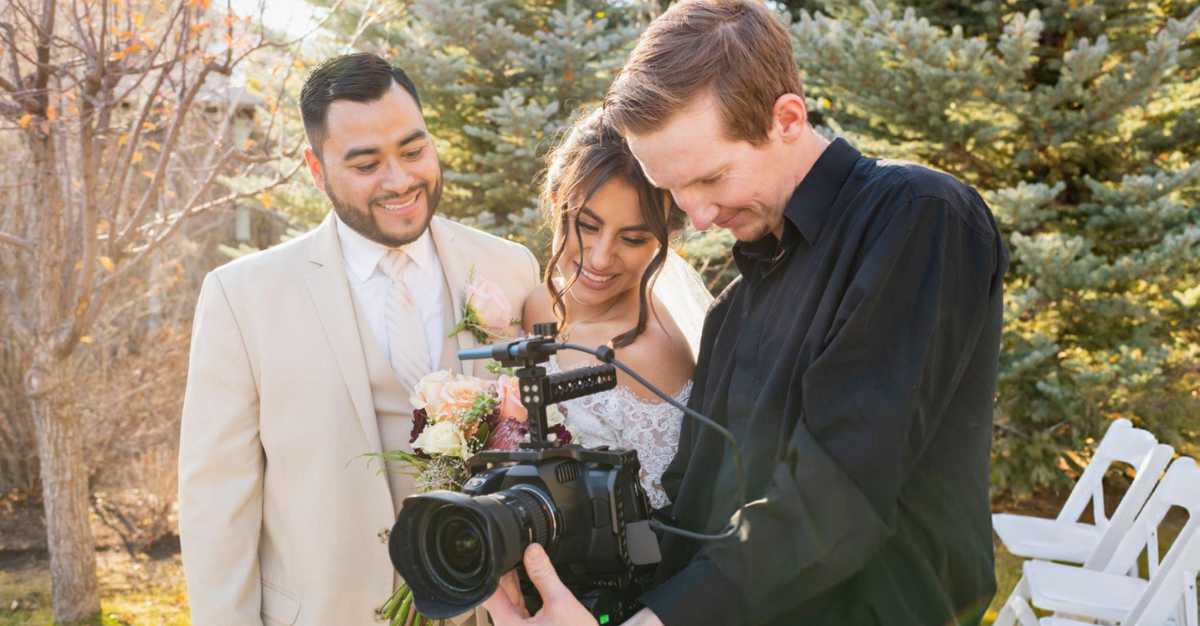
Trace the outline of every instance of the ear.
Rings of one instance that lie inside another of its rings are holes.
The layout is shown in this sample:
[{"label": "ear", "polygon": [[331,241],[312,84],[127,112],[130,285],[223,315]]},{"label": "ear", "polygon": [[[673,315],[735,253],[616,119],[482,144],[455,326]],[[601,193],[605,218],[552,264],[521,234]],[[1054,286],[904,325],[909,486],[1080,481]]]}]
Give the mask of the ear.
[{"label": "ear", "polygon": [[779,97],[775,102],[773,109],[774,129],[786,144],[800,139],[808,126],[806,105],[803,98],[797,94],[787,93]]},{"label": "ear", "polygon": [[322,190],[325,188],[323,170],[323,165],[320,159],[310,146],[305,148],[304,153],[304,157],[307,164],[315,186]]}]

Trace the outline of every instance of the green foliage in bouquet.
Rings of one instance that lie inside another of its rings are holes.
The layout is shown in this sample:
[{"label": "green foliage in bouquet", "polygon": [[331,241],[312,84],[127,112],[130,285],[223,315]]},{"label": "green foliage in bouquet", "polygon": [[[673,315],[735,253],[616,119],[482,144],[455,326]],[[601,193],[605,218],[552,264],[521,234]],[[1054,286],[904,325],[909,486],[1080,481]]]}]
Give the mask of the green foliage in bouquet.
[{"label": "green foliage in bouquet", "polygon": [[996,2],[966,3],[914,0],[915,9],[903,10],[889,2],[853,4],[806,2],[833,15],[799,11],[791,26],[815,118],[870,153],[914,160],[948,171],[978,188],[993,209],[1011,252],[996,420],[993,485],[1012,494],[1065,486],[1087,457],[1073,454],[1095,443],[1111,418],[1127,416],[1182,452],[1195,454],[1200,410],[1200,105],[1199,10],[1197,1]]}]

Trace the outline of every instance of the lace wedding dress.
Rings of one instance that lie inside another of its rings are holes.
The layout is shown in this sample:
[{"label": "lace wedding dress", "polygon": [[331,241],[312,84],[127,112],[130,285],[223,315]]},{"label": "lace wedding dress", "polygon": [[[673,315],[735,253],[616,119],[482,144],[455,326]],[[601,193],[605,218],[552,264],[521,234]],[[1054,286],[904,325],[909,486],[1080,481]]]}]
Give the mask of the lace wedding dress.
[{"label": "lace wedding dress", "polygon": [[[566,424],[576,443],[588,447],[605,446],[636,450],[641,467],[641,483],[648,495],[652,507],[659,509],[670,503],[661,483],[661,477],[676,452],[683,412],[665,402],[651,402],[635,394],[628,386],[620,385],[614,389],[560,403],[559,408],[563,410]],[[690,395],[692,384],[690,380],[673,398],[686,405]],[[562,371],[552,356],[546,367],[548,374]]]}]

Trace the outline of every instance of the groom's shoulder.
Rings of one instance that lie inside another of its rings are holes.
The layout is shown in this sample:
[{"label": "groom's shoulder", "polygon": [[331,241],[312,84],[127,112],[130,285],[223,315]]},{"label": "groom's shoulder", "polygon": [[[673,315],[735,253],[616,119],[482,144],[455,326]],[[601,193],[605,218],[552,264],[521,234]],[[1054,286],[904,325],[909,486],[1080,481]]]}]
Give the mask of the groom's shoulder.
[{"label": "groom's shoulder", "polygon": [[434,222],[437,227],[454,236],[456,240],[456,246],[473,246],[490,255],[498,255],[525,258],[533,254],[523,245],[486,232],[476,228],[442,216],[434,216]]},{"label": "groom's shoulder", "polygon": [[244,280],[260,281],[285,273],[293,271],[299,261],[308,258],[312,240],[321,227],[317,226],[308,231],[264,249],[240,256],[214,269],[212,273],[220,277],[223,282],[238,282]]}]

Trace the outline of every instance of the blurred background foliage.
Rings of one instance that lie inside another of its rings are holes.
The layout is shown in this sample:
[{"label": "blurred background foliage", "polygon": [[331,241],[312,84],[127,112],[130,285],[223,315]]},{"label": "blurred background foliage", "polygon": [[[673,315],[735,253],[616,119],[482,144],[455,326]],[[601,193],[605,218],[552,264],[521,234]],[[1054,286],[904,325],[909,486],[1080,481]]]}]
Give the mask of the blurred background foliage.
[{"label": "blurred background foliage", "polygon": [[[813,122],[826,134],[845,136],[868,155],[915,161],[950,172],[974,186],[994,210],[1012,254],[995,431],[993,484],[996,500],[1062,492],[1090,457],[1090,450],[1111,419],[1126,416],[1184,453],[1197,454],[1200,397],[1200,1],[1012,0],[967,3],[930,0],[859,2],[808,1],[770,3],[789,24]],[[446,174],[443,214],[528,245],[544,262],[550,236],[536,203],[546,153],[580,112],[596,106],[639,32],[668,2],[566,0],[312,0],[294,13],[312,17],[313,26],[295,38],[294,24],[274,26],[294,45],[259,50],[232,79],[252,95],[274,128],[254,132],[304,141],[296,100],[305,74],[324,58],[357,49],[380,53],[414,76]],[[202,274],[221,262],[296,235],[322,220],[329,204],[302,168],[282,185],[266,186],[274,171],[247,168],[221,175],[220,186],[231,194],[268,188],[184,229],[155,259],[156,266],[119,292],[127,303],[102,320],[80,361],[79,378],[113,393],[81,392],[76,403],[96,430],[89,476],[96,515],[115,502],[121,485],[156,484],[152,507],[171,497],[173,477],[146,481],[145,472],[173,472],[161,459],[115,452],[160,441],[174,450],[191,306]],[[0,493],[37,493],[37,462],[31,455],[28,417],[11,346],[0,338]],[[728,233],[687,231],[676,244],[716,293],[735,277]],[[154,539],[129,532],[113,542],[142,545]],[[289,171],[300,163],[290,150],[277,171]],[[136,437],[112,437],[123,428],[135,428]]]},{"label": "blurred background foliage", "polygon": [[[846,136],[867,154],[922,163],[951,173],[977,188],[995,212],[1011,252],[1001,376],[997,398],[993,483],[998,498],[1061,490],[1072,482],[1110,419],[1126,416],[1183,452],[1195,454],[1200,423],[1200,49],[1200,1],[990,1],[970,3],[929,0],[845,2],[810,0],[771,3],[789,23],[812,117],[823,133]],[[340,7],[339,29],[357,48],[379,52],[415,75],[447,172],[447,214],[524,243],[545,259],[548,233],[535,207],[543,156],[578,112],[596,106],[640,30],[662,7],[653,2],[413,0],[372,22],[373,3]],[[733,279],[728,234],[686,232],[678,245],[716,292]]]}]

